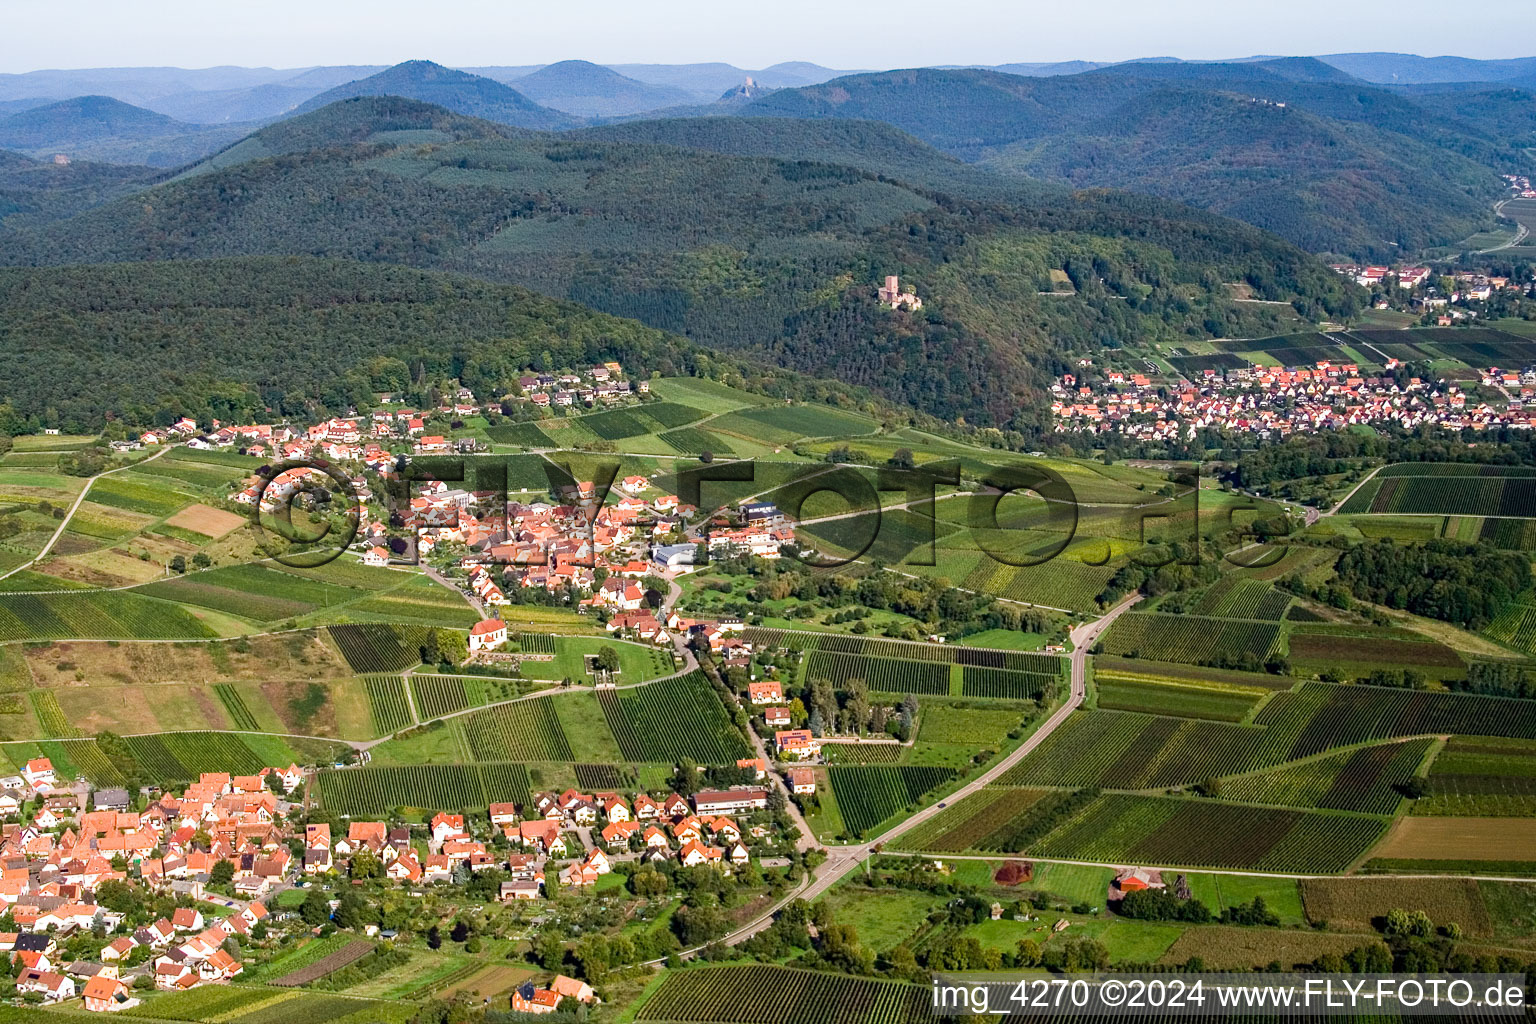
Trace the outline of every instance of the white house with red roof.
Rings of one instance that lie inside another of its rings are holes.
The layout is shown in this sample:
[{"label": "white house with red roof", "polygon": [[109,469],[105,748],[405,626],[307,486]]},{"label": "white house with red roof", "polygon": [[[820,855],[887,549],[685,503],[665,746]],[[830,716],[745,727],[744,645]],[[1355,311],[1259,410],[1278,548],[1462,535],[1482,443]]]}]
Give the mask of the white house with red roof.
[{"label": "white house with red roof", "polygon": [[493,650],[506,643],[508,636],[506,623],[499,619],[486,619],[478,622],[471,628],[469,636],[469,651],[473,653],[483,650]]}]

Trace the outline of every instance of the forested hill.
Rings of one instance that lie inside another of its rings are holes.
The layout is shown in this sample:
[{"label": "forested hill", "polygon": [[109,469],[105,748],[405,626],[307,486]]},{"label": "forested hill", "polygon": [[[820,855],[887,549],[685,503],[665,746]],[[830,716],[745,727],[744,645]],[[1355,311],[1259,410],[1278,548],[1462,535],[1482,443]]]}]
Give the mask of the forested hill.
[{"label": "forested hill", "polygon": [[1034,78],[968,69],[922,69],[849,76],[813,86],[775,92],[740,108],[746,115],[883,120],[967,161],[991,162],[1077,185],[1140,189],[1192,202],[1272,228],[1310,249],[1379,256],[1425,245],[1456,242],[1488,219],[1488,205],[1500,192],[1499,172],[1526,168],[1520,120],[1505,128],[1494,115],[1503,101],[1421,102],[1405,94],[1315,71],[1316,61],[1239,64],[1129,64],[1074,75]]},{"label": "forested hill", "polygon": [[44,410],[55,410],[67,431],[100,431],[108,411],[136,423],[169,423],[181,415],[246,423],[272,414],[318,416],[371,406],[375,391],[404,389],[414,382],[457,377],[480,394],[501,393],[529,367],[557,368],[617,359],[634,373],[738,375],[769,393],[815,400],[836,393],[857,399],[857,392],[706,352],[680,337],[511,286],[394,266],[298,257],[259,257],[211,261],[178,261],[86,267],[0,269],[0,416],[0,433],[28,432]]},{"label": "forested hill", "polygon": [[1276,232],[1309,250],[1391,254],[1457,241],[1485,218],[1498,186],[1486,167],[1456,153],[1426,148],[1402,134],[1312,115],[1300,107],[1279,106],[1236,95],[1160,89],[1143,93],[1105,116],[1079,126],[1073,133],[1017,143],[997,151],[986,164],[1083,187],[1110,186],[1176,198]]},{"label": "forested hill", "polygon": [[1067,193],[1062,187],[999,168],[971,165],[892,125],[880,121],[754,117],[675,117],[625,122],[575,130],[566,137],[611,142],[650,143],[731,155],[767,157],[791,161],[808,160],[852,167],[907,184],[958,195],[1014,202],[1066,201]]},{"label": "forested hill", "polygon": [[250,132],[250,125],[193,125],[105,96],[87,95],[33,107],[0,118],[0,147],[47,160],[60,153],[72,160],[89,160],[171,167],[191,162]]},{"label": "forested hill", "polygon": [[431,103],[395,96],[361,96],[337,101],[315,111],[268,125],[182,172],[183,176],[200,174],[256,160],[319,149],[361,145],[437,144],[472,139],[511,138],[529,134],[526,130],[456,113]]},{"label": "forested hill", "polygon": [[545,130],[567,128],[581,123],[581,119],[541,106],[513,88],[491,79],[447,68],[430,61],[414,60],[399,64],[371,76],[341,85],[326,91],[300,105],[296,110],[300,114],[320,109],[338,100],[364,96],[396,96],[435,104],[457,113],[519,127]]},{"label": "forested hill", "polygon": [[[1282,324],[1276,306],[1231,301],[1226,283],[1243,281],[1260,298],[1294,303],[1313,317],[1350,313],[1357,291],[1313,257],[1257,229],[1162,200],[1103,192],[1050,189],[1038,203],[969,196],[963,177],[916,186],[860,168],[816,160],[808,142],[797,159],[745,156],[658,145],[543,135],[508,138],[501,127],[456,123],[436,143],[367,105],[343,105],[304,116],[331,122],[323,132],[296,120],[284,128],[290,139],[315,135],[361,140],[213,167],[44,227],[0,232],[0,259],[16,265],[162,260],[296,253],[456,270],[526,287],[682,334],[713,348],[756,354],[809,374],[857,383],[943,419],[1023,429],[1045,421],[1045,383],[1066,366],[1067,353],[1136,340],[1274,334]],[[917,315],[881,309],[874,300],[877,283],[895,272],[927,303]]]}]

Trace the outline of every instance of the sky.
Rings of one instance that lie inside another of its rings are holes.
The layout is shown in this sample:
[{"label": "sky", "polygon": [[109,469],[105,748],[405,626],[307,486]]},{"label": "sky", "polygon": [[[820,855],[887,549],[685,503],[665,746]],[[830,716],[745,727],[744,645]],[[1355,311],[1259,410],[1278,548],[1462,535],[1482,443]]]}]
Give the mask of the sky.
[{"label": "sky", "polygon": [[1526,32],[1496,31],[1487,19],[1451,17],[1441,0],[1398,0],[1387,7],[1322,0],[1291,0],[1278,4],[1245,4],[1222,0],[1100,0],[1090,5],[1051,0],[783,0],[772,3],[733,3],[728,0],[568,0],[558,3],[511,0],[240,0],[69,0],[65,3],[7,0],[0,15],[0,73],[42,69],[164,65],[194,68],[221,65],[299,67],[323,64],[389,64],[420,57],[455,66],[539,64],[577,58],[603,63],[678,63],[720,61],[755,69],[786,60],[806,60],[837,68],[877,69],[942,64],[981,64],[1078,59],[1108,61],[1150,56],[1214,59],[1261,54],[1314,54],[1374,50],[1490,58],[1528,56],[1536,47]]}]

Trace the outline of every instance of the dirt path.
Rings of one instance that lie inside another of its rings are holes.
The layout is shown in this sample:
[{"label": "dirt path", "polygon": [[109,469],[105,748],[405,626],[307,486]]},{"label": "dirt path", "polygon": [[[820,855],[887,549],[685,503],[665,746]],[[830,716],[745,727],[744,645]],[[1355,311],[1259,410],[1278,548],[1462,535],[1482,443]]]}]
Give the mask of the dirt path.
[{"label": "dirt path", "polygon": [[0,580],[40,562],[45,558],[62,535],[76,511],[86,498],[93,484],[104,477],[146,464],[159,458],[172,449],[165,447],[147,458],[103,472],[89,478],[79,494],[74,500],[60,524],[38,554],[30,560],[10,570],[0,574]]}]

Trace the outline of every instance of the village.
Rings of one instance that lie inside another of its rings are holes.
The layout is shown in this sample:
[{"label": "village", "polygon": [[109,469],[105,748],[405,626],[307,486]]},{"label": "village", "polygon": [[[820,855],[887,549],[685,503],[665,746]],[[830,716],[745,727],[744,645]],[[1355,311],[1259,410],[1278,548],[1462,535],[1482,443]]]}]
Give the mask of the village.
[{"label": "village", "polygon": [[[1514,371],[1494,367],[1480,371],[1479,383],[1500,393],[1496,401],[1472,397],[1456,382],[1389,375],[1364,377],[1358,364],[1322,361],[1306,367],[1255,366],[1225,370],[1204,369],[1197,380],[1180,379],[1177,384],[1162,383],[1144,374],[1107,370],[1092,385],[1081,383],[1077,374],[1065,374],[1052,387],[1057,430],[1115,433],[1142,440],[1189,441],[1204,429],[1250,434],[1261,440],[1281,439],[1296,433],[1343,429],[1356,425],[1393,424],[1406,429],[1432,424],[1452,429],[1530,428],[1536,424],[1536,366]],[[1402,366],[1397,359],[1388,359],[1384,368],[1388,375]]]},{"label": "village", "polygon": [[[366,416],[333,418],[308,426],[262,424],[201,426],[187,418],[114,446],[120,451],[176,443],[199,449],[226,449],[271,460],[279,472],[251,477],[229,495],[235,507],[273,515],[328,474],[308,463],[318,460],[344,474],[356,499],[361,563],[380,568],[432,559],[484,611],[516,603],[568,602],[582,611],[596,611],[615,632],[666,648],[674,635],[712,626],[671,616],[658,619],[645,605],[643,579],[668,580],[694,570],[701,542],[715,558],[741,553],[772,560],[796,540],[792,529],[771,503],[744,502],[735,517],[716,516],[706,540],[690,523],[699,510],[658,489],[647,476],[627,475],[601,496],[590,480],[550,486],[545,495],[510,501],[504,492],[455,488],[441,481],[412,482],[408,508],[387,508],[368,481],[369,473],[383,483],[399,476],[411,456],[473,454],[486,448],[474,438],[424,433],[428,424],[516,406],[525,410],[618,405],[649,393],[648,381],[628,382],[618,362],[589,367],[585,372],[521,377],[520,394],[482,404],[464,387],[434,411],[382,408]],[[482,634],[471,634],[471,653],[493,647]]]},{"label": "village", "polygon": [[[57,777],[49,758],[36,758],[16,777],[1,780],[10,813],[37,808],[5,828],[0,845],[0,926],[0,950],[13,960],[17,995],[47,1004],[78,1003],[93,1013],[130,1009],[149,990],[179,991],[241,977],[241,943],[320,931],[287,909],[276,909],[281,893],[346,879],[396,885],[418,896],[429,886],[452,888],[488,871],[498,880],[493,898],[508,904],[547,899],[549,885],[569,893],[605,888],[605,877],[646,867],[716,870],[728,877],[754,865],[782,868],[799,837],[785,827],[783,793],[768,782],[768,765],[760,758],[737,761],[734,786],[691,793],[539,792],[528,805],[491,803],[480,816],[440,812],[423,824],[353,819],[335,833],[330,822],[307,820],[300,794],[307,777],[298,765],[266,768],[250,777],[208,772],[181,793],[132,794]],[[587,983],[558,975],[545,986],[521,986],[511,997],[513,1012],[548,1013],[597,998]],[[163,916],[136,922],[128,907],[166,909]],[[393,939],[393,933],[370,924],[363,930],[370,938]],[[790,773],[799,792],[807,785]]]}]

